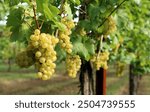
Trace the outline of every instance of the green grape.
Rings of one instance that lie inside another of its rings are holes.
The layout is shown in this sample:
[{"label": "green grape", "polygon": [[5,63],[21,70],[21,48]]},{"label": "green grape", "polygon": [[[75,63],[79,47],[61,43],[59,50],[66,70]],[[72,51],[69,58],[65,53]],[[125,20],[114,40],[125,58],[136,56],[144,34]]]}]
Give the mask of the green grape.
[{"label": "green grape", "polygon": [[84,28],[82,28],[79,33],[80,33],[81,36],[85,36],[86,34],[86,30],[85,32]]},{"label": "green grape", "polygon": [[68,53],[70,54],[72,51],[72,49],[68,49],[67,52]]},{"label": "green grape", "polygon": [[100,52],[96,54],[91,58],[91,62],[93,62],[96,69],[97,70],[99,70],[101,67],[105,69],[108,69],[107,61],[109,58],[109,52],[105,51],[106,52]]},{"label": "green grape", "polygon": [[62,48],[69,54],[73,53],[72,52],[72,47],[73,47],[71,42],[70,41],[70,37],[69,36],[71,33],[71,29],[75,27],[75,25],[73,21],[74,20],[68,20],[64,17],[62,20],[62,24],[63,22],[67,27],[68,28],[64,31],[60,31],[59,33],[59,37],[60,41],[59,42]]},{"label": "green grape", "polygon": [[38,29],[37,28],[34,32],[35,35],[39,35],[40,34],[40,30]]},{"label": "green grape", "polygon": [[121,62],[117,62],[116,65],[116,75],[119,77],[123,76],[123,73],[125,68],[125,64]]},{"label": "green grape", "polygon": [[81,64],[81,60],[79,56],[80,55],[76,55],[72,56],[68,54],[66,60],[66,65],[68,74],[70,77],[75,78],[77,74],[77,73],[80,69]]},{"label": "green grape", "polygon": [[18,54],[17,53],[16,59],[16,63],[22,68],[26,68],[32,66],[34,63],[34,59],[33,58],[28,56],[28,52],[33,52],[31,51],[24,51],[22,52]]},{"label": "green grape", "polygon": [[48,59],[46,62],[47,65],[51,65],[52,64],[52,60]]},{"label": "green grape", "polygon": [[46,59],[43,57],[42,56],[39,60],[40,63],[45,63]]},{"label": "green grape", "polygon": [[18,54],[16,61],[19,66],[22,67],[28,67],[34,64],[38,70],[37,77],[43,80],[47,80],[51,78],[52,74],[55,72],[56,64],[54,63],[57,59],[56,55],[57,55],[56,51],[54,49],[56,45],[59,41],[59,39],[51,35],[43,33],[40,33],[40,30],[36,29],[34,32],[34,34],[30,36],[30,41],[29,39],[28,45],[26,51],[22,52],[23,53]]},{"label": "green grape", "polygon": [[34,41],[32,43],[32,47],[33,45],[36,49],[38,47],[39,43],[40,42]]},{"label": "green grape", "polygon": [[[109,18],[108,16],[108,18],[104,24],[104,32],[103,30],[104,37],[107,37],[107,34],[108,35],[115,31],[116,29],[116,25],[115,21],[112,17],[111,15]],[[105,36],[105,35],[106,35],[106,36]]]},{"label": "green grape", "polygon": [[41,46],[43,47],[41,48],[47,48],[48,46],[48,44],[47,43],[43,43]]},{"label": "green grape", "polygon": [[43,75],[42,78],[42,80],[48,80],[50,78],[46,75]]},{"label": "green grape", "polygon": [[57,59],[56,55],[55,57],[54,55],[51,59],[52,61],[56,61]]},{"label": "green grape", "polygon": [[42,56],[42,53],[39,51],[38,50],[35,54],[36,57],[38,58]]},{"label": "green grape", "polygon": [[38,72],[37,75],[38,78],[42,78],[43,75],[42,72]]},{"label": "green grape", "polygon": [[53,72],[52,71],[48,71],[47,74],[48,76],[52,76]]}]

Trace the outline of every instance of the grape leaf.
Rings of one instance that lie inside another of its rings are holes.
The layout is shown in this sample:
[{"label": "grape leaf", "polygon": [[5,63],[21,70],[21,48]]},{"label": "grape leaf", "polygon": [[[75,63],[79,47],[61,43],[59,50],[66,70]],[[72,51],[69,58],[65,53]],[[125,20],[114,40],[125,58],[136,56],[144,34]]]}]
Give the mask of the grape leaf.
[{"label": "grape leaf", "polygon": [[57,44],[55,48],[55,49],[57,53],[57,59],[56,63],[61,63],[64,59],[65,61],[66,53],[62,48],[61,48],[59,44]]},{"label": "grape leaf", "polygon": [[29,4],[30,4],[30,1],[28,0],[22,0],[22,3],[25,2]]},{"label": "grape leaf", "polygon": [[95,50],[94,43],[89,39],[83,43],[85,44],[84,45],[86,49],[87,49],[89,54],[91,55],[95,54]]},{"label": "grape leaf", "polygon": [[13,41],[26,42],[30,36],[31,34],[31,32],[28,26],[26,25],[28,24],[24,24],[24,23],[16,27],[12,27],[11,30],[12,34],[11,35],[10,40]]},{"label": "grape leaf", "polygon": [[58,19],[59,16],[58,15],[60,12],[58,8],[50,4],[49,6],[48,3],[50,1],[46,0],[38,0],[36,1],[37,5],[37,10],[42,13],[44,13],[45,17],[51,21],[53,21],[56,26],[61,30],[65,30],[66,26],[65,28],[65,25],[59,22]]},{"label": "grape leaf", "polygon": [[7,22],[7,26],[20,26],[18,25],[22,24],[23,21],[22,20],[23,8],[20,7],[17,9],[10,10],[10,14],[8,16]]},{"label": "grape leaf", "polygon": [[70,21],[73,17],[72,12],[69,4],[65,3],[64,7],[67,14],[68,15],[67,17]]},{"label": "grape leaf", "polygon": [[42,13],[44,9],[42,8],[44,8],[43,4],[47,4],[48,6],[48,0],[36,0],[37,7],[37,11],[38,11]]},{"label": "grape leaf", "polygon": [[11,7],[20,3],[20,0],[6,0],[6,2],[8,2],[10,7]]},{"label": "grape leaf", "polygon": [[71,2],[75,4],[80,5],[80,0],[70,0]]},{"label": "grape leaf", "polygon": [[90,55],[88,51],[84,45],[84,44],[79,42],[75,42],[73,45],[73,51],[75,51],[75,53],[79,54],[81,58],[82,58],[88,61],[90,59]]},{"label": "grape leaf", "polygon": [[60,29],[59,30],[63,31],[67,28],[66,27],[63,23],[59,22],[55,22],[56,26]]},{"label": "grape leaf", "polygon": [[56,18],[55,18],[59,13],[59,9],[56,7],[50,4],[49,6],[49,1],[47,0],[36,0],[37,6],[37,11],[42,12],[40,13],[44,13],[45,16],[50,20],[55,21]]},{"label": "grape leaf", "polygon": [[43,9],[44,7],[43,11],[45,15],[49,20],[54,21],[55,21],[54,18],[53,14],[52,13],[48,7],[48,5],[44,4],[43,5]]},{"label": "grape leaf", "polygon": [[57,16],[60,12],[58,8],[50,4],[49,7],[50,11],[54,14],[53,15]]}]

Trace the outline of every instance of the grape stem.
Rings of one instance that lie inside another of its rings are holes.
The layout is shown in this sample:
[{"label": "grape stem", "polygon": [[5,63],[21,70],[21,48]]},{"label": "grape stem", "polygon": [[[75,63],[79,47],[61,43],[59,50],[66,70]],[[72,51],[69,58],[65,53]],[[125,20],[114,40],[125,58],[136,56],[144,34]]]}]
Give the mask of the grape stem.
[{"label": "grape stem", "polygon": [[61,1],[60,12],[60,16],[64,11],[64,7],[63,7],[66,1],[67,0],[63,0]]},{"label": "grape stem", "polygon": [[96,59],[96,61],[99,56],[102,50],[103,46],[103,35],[101,35],[100,39],[99,43],[100,41],[98,52]]},{"label": "grape stem", "polygon": [[103,47],[103,35],[101,35],[100,41],[99,52],[101,52]]},{"label": "grape stem", "polygon": [[[39,25],[36,14],[36,8],[35,7],[37,6],[33,5],[34,18],[35,20],[37,29],[40,29]],[[29,1],[32,2],[32,0]],[[35,1],[36,3],[36,0]]]},{"label": "grape stem", "polygon": [[58,37],[59,30],[57,29],[55,33],[55,37]]},{"label": "grape stem", "polygon": [[40,29],[41,29],[44,23],[44,22],[43,20],[39,28]]},{"label": "grape stem", "polygon": [[99,26],[100,28],[112,14],[125,2],[128,0],[123,0],[120,4],[115,7],[110,13]]}]

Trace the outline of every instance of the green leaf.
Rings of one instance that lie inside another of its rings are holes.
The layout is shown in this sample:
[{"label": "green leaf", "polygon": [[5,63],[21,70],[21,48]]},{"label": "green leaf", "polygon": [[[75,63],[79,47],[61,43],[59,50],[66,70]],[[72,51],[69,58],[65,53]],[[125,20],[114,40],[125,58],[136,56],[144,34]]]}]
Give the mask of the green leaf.
[{"label": "green leaf", "polygon": [[37,10],[42,13],[44,13],[45,17],[49,20],[54,22],[57,27],[61,30],[65,30],[66,29],[65,25],[59,22],[58,23],[58,18],[59,16],[58,15],[60,12],[58,8],[50,4],[49,6],[48,3],[50,1],[46,0],[38,0],[36,1],[37,3]]},{"label": "green leaf", "polygon": [[80,0],[70,0],[71,2],[75,4],[80,5]]},{"label": "green leaf", "polygon": [[8,16],[7,22],[7,26],[10,27],[10,31],[12,32],[11,35],[10,40],[13,41],[18,41],[22,42],[27,40],[27,36],[29,39],[30,29],[29,30],[28,25],[23,23],[24,21],[23,17],[22,16],[24,12],[23,8],[19,7],[19,8],[11,10],[9,15]]},{"label": "green leaf", "polygon": [[52,21],[56,21],[54,19],[54,17],[47,4],[43,4],[43,8],[45,8],[43,10],[44,14],[46,17],[47,18]]},{"label": "green leaf", "polygon": [[106,6],[102,5],[101,7],[100,5],[100,11],[101,13],[105,13],[107,9],[106,10]]},{"label": "green leaf", "polygon": [[90,21],[85,19],[86,20],[80,20],[78,24],[79,24],[79,26],[83,27],[86,31],[90,31],[91,29],[91,25]]},{"label": "green leaf", "polygon": [[85,48],[87,49],[89,54],[92,55],[96,54],[95,53],[95,49],[94,44],[89,38],[84,44]]},{"label": "green leaf", "polygon": [[[88,12],[90,17],[90,19],[94,20],[99,14],[99,10],[100,12],[99,7],[100,6],[95,6],[94,4],[90,4],[88,8]],[[94,22],[94,21],[93,20],[93,22]]]},{"label": "green leaf", "polygon": [[48,6],[48,0],[36,0],[37,6],[37,11],[42,12],[40,13],[44,13],[45,17],[49,19],[50,20],[54,21],[54,17],[51,11]]},{"label": "green leaf", "polygon": [[42,14],[43,12],[47,19],[48,19],[52,21],[55,21],[57,16],[59,13],[59,9],[56,7],[48,3],[50,2],[47,0],[36,0],[37,6],[37,11],[41,12]]},{"label": "green leaf", "polygon": [[22,22],[23,17],[22,19],[23,12],[23,8],[20,8],[16,9],[10,10],[10,14],[8,16],[7,22],[7,26],[20,26],[18,25],[22,24],[23,20]]},{"label": "green leaf", "polygon": [[86,48],[83,43],[77,42],[76,42],[73,44],[74,48],[73,46],[73,51],[75,51],[75,53],[79,54],[81,58],[82,58],[88,61],[90,58],[90,54],[89,54],[87,49]]},{"label": "green leaf", "polygon": [[57,53],[57,58],[58,56],[56,63],[58,63],[58,64],[62,62],[64,59],[65,61],[66,53],[62,48],[61,48],[59,44],[57,44],[55,48],[55,49]]},{"label": "green leaf", "polygon": [[25,2],[29,4],[30,4],[30,1],[28,0],[22,0],[22,3]]},{"label": "green leaf", "polygon": [[22,24],[18,26],[16,26],[11,28],[12,33],[10,39],[12,41],[26,42],[30,36],[31,34],[31,32],[28,26],[26,25],[28,24]]},{"label": "green leaf", "polygon": [[10,7],[16,5],[20,3],[20,0],[7,0],[9,4]]},{"label": "green leaf", "polygon": [[44,8],[43,10],[44,7],[43,4],[47,4],[48,6],[48,0],[36,0],[37,7],[37,11],[42,12],[43,12]]},{"label": "green leaf", "polygon": [[73,17],[71,9],[69,4],[66,2],[64,6],[66,13],[67,15],[68,13],[67,19],[71,20]]},{"label": "green leaf", "polygon": [[57,16],[60,12],[58,8],[50,4],[49,7],[50,11],[54,14],[53,15]]},{"label": "green leaf", "polygon": [[136,4],[140,4],[141,0],[134,0]]},{"label": "green leaf", "polygon": [[113,44],[115,45],[119,43],[119,41],[117,37],[115,36],[113,37],[111,38],[113,38],[112,43]]},{"label": "green leaf", "polygon": [[67,28],[66,27],[63,23],[59,22],[55,22],[56,26],[60,29],[59,30],[63,31]]}]

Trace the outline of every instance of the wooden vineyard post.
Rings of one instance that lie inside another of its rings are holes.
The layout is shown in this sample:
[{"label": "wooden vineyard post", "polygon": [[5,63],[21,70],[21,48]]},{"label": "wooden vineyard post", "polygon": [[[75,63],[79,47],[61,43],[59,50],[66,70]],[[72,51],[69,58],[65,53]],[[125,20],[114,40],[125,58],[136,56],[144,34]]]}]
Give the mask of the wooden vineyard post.
[{"label": "wooden vineyard post", "polygon": [[81,95],[93,95],[94,93],[94,83],[93,78],[92,69],[91,65],[89,61],[87,62],[83,62],[82,60],[81,70],[79,79],[80,81],[80,89]]},{"label": "wooden vineyard post", "polygon": [[134,65],[132,64],[130,64],[130,68],[129,79],[129,95],[136,95],[137,93],[137,87],[138,83],[137,82],[137,77],[138,79],[137,74],[136,76],[133,72],[134,68]]},{"label": "wooden vineyard post", "polygon": [[99,69],[101,70],[97,70],[96,73],[96,95],[106,95],[106,70],[102,68]]}]

